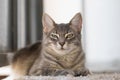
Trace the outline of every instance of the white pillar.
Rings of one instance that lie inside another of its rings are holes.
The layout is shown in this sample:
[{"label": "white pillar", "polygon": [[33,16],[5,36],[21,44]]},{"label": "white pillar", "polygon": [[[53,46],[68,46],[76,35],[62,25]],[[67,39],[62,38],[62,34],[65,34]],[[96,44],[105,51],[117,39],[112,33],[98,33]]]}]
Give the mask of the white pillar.
[{"label": "white pillar", "polygon": [[90,68],[95,71],[98,70],[104,71],[105,70],[118,70],[120,67],[120,34],[120,0],[85,0],[84,5],[85,10],[84,11],[85,15],[85,19],[86,41],[86,45],[87,61]]},{"label": "white pillar", "polygon": [[18,6],[17,10],[17,14],[18,20],[17,18],[18,22],[17,20],[18,24],[18,29],[17,27],[18,31],[18,34],[17,32],[18,36],[18,47],[17,45],[18,49],[24,47],[26,43],[25,44],[26,39],[26,35],[25,34],[26,30],[25,25],[26,27],[26,20],[25,22],[26,18],[25,9],[26,5],[25,4],[25,0],[18,0],[17,3],[18,3],[17,8]]},{"label": "white pillar", "polygon": [[8,16],[9,11],[8,8],[9,4],[9,0],[0,0],[0,52],[8,50],[8,43],[9,45],[8,40],[9,40],[8,37],[8,28],[9,30],[8,26],[9,28],[8,22],[9,24],[8,19],[9,19]]}]

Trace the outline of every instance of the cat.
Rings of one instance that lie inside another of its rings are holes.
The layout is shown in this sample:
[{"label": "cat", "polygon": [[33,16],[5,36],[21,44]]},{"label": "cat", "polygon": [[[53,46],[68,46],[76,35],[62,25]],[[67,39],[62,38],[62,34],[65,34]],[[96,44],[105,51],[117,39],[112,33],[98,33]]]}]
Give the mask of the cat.
[{"label": "cat", "polygon": [[12,63],[12,67],[14,75],[15,76],[23,76],[27,75],[32,76],[41,76],[39,75],[48,76],[52,76],[67,75],[69,74],[75,76],[85,76],[91,73],[89,71],[85,66],[85,56],[84,52],[82,48],[81,39],[82,20],[82,17],[80,13],[78,13],[69,21],[71,22],[64,24],[66,23],[57,24],[48,14],[44,13],[42,18],[43,30],[43,37],[42,41],[36,42],[36,43],[21,49],[17,51],[13,58]]}]

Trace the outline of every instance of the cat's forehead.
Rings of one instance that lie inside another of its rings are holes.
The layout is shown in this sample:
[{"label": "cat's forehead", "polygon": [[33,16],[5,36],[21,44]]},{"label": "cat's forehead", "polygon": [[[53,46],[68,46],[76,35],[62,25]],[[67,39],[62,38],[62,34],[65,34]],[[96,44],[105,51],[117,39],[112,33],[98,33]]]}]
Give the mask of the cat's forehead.
[{"label": "cat's forehead", "polygon": [[65,24],[63,23],[61,24],[57,24],[55,25],[55,29],[54,29],[56,33],[69,33],[67,32],[71,31],[71,27],[70,29],[69,24]]}]

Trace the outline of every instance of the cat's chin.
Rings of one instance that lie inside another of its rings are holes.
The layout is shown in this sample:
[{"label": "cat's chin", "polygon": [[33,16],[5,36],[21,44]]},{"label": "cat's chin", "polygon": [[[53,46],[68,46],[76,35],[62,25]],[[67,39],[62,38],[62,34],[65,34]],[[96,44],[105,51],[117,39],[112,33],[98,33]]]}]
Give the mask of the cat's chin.
[{"label": "cat's chin", "polygon": [[57,54],[62,55],[70,54],[68,53],[72,50],[70,49],[66,49],[62,48],[60,49],[56,49],[54,50]]},{"label": "cat's chin", "polygon": [[64,51],[68,51],[70,49],[66,48],[60,47],[62,48],[58,48],[57,50]]}]

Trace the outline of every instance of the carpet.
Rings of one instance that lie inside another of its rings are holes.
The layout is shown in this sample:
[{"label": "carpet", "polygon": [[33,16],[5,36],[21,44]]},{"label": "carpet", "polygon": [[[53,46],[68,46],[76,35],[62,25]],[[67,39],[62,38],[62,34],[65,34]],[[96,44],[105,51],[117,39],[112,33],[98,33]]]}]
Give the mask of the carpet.
[{"label": "carpet", "polygon": [[74,77],[69,75],[67,76],[59,76],[55,77],[51,76],[41,76],[37,77],[33,76],[30,77],[26,76],[28,77],[24,77],[24,79],[18,79],[21,80],[120,80],[120,73],[93,73],[93,74],[86,76]]}]

